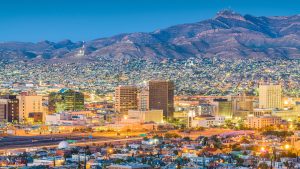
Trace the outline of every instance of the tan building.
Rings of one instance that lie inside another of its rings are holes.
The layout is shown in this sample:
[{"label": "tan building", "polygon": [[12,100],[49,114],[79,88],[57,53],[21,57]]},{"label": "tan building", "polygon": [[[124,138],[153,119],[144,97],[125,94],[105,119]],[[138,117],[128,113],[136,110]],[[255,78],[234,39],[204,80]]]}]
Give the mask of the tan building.
[{"label": "tan building", "polygon": [[144,111],[149,110],[149,91],[147,89],[143,89],[141,90],[140,90],[137,96],[138,100],[138,110]]},{"label": "tan building", "polygon": [[19,121],[22,122],[27,122],[30,113],[43,113],[44,109],[43,104],[42,106],[43,100],[43,96],[33,95],[21,95],[17,97],[19,100]]},{"label": "tan building", "polygon": [[133,110],[129,110],[128,113],[128,115],[126,119],[123,120],[129,122],[135,123],[133,122],[143,123],[148,122],[163,123],[163,111],[161,110],[151,110],[145,111]]},{"label": "tan building", "polygon": [[258,117],[266,115],[271,115],[272,113],[272,109],[254,109],[252,114],[253,116]]},{"label": "tan building", "polygon": [[295,121],[299,121],[298,120],[300,116],[300,114],[297,112],[291,109],[292,110],[274,110],[272,113],[272,115],[280,117],[283,120],[285,120],[289,122]]},{"label": "tan building", "polygon": [[6,110],[5,112],[6,108],[6,105],[4,104],[0,104],[0,122],[6,122],[7,121],[6,114]]},{"label": "tan building", "polygon": [[166,118],[171,118],[173,117],[174,109],[174,83],[171,81],[164,81],[160,80],[162,81],[149,81],[149,109],[152,110],[163,110],[164,116]]},{"label": "tan building", "polygon": [[137,110],[138,106],[137,100],[137,96],[138,90],[136,86],[119,86],[115,88],[115,110],[123,115],[128,113],[128,110]]},{"label": "tan building", "polygon": [[282,108],[282,89],[281,85],[276,85],[271,83],[269,84],[260,84],[259,89],[259,108],[263,108],[265,109],[272,108],[270,109],[280,108],[278,109]]},{"label": "tan building", "polygon": [[244,92],[242,95],[238,97],[237,106],[237,110],[244,111],[253,111],[254,106],[253,108],[253,106],[254,98],[250,96],[247,96]]},{"label": "tan building", "polygon": [[270,126],[274,126],[280,124],[281,124],[281,118],[276,116],[265,115],[265,116],[256,117],[252,116],[254,117],[248,117],[246,121],[246,125],[250,128],[258,129]]}]

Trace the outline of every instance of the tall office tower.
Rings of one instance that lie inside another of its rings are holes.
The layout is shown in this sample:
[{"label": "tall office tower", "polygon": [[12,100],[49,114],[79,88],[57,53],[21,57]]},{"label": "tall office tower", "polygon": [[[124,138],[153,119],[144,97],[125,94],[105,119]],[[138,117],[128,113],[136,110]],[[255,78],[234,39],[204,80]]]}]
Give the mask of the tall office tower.
[{"label": "tall office tower", "polygon": [[269,84],[260,84],[259,87],[259,108],[265,108],[269,109],[270,107],[271,109],[278,108],[282,108],[282,89],[281,85],[276,85],[271,83]]},{"label": "tall office tower", "polygon": [[216,115],[218,116],[222,116],[226,118],[232,118],[233,114],[233,106],[232,101],[228,101],[227,99],[214,99],[214,101],[217,105],[217,113]]},{"label": "tall office tower", "polygon": [[6,122],[7,121],[6,112],[6,105],[4,104],[0,104],[0,122]]},{"label": "tall office tower", "polygon": [[149,81],[149,109],[152,110],[163,110],[164,118],[171,118],[173,117],[174,109],[174,83],[171,81]]},{"label": "tall office tower", "polygon": [[136,86],[119,86],[115,88],[115,111],[119,112],[122,115],[126,115],[128,114],[128,110],[137,110],[138,106],[137,100],[137,96],[138,90]]},{"label": "tall office tower", "polygon": [[138,105],[138,110],[143,111],[149,110],[149,90],[147,89],[141,89],[138,93],[137,97]]},{"label": "tall office tower", "polygon": [[60,91],[56,93],[54,92],[49,94],[49,100],[48,98],[49,108],[49,114],[66,111],[75,111],[84,110],[84,97],[83,93],[79,92],[69,89],[61,89]]},{"label": "tall office tower", "polygon": [[29,114],[36,113],[41,113],[43,112],[43,108],[42,104],[43,102],[43,98],[42,96],[34,95],[29,95],[23,94],[25,95],[20,95],[16,97],[19,99],[19,122],[28,122],[29,118]]},{"label": "tall office tower", "polygon": [[12,122],[17,123],[19,120],[19,101],[15,95],[2,95],[4,96],[0,96],[0,117],[0,122],[2,118],[2,114],[3,116],[4,114],[2,122],[4,119],[7,122]]}]

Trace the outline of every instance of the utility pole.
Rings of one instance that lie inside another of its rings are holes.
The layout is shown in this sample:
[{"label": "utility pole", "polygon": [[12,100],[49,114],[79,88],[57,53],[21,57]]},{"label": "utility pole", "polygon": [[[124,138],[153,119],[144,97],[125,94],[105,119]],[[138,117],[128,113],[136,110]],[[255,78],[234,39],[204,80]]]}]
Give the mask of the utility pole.
[{"label": "utility pole", "polygon": [[87,161],[86,163],[86,157],[88,146],[86,146],[84,152],[85,153],[84,156],[84,169],[86,169],[86,165]]}]

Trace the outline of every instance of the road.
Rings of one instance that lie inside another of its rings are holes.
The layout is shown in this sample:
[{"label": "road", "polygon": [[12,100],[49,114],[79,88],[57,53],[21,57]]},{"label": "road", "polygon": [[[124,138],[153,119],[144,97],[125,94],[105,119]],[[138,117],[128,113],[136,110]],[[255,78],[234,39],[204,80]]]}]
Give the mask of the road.
[{"label": "road", "polygon": [[[124,143],[140,141],[144,138],[140,137],[128,138],[108,138],[102,137],[104,138],[97,138],[89,140],[78,140],[78,142],[72,143],[69,145],[74,146],[82,146],[98,144],[112,143],[115,144],[124,144]],[[32,149],[49,148],[55,148],[59,145],[58,144],[59,141],[56,142],[52,141],[54,142],[41,143],[43,144],[37,143],[39,144],[33,143],[29,143],[22,146],[16,146],[9,148],[4,148],[0,149],[0,154],[4,154],[8,152],[17,151],[21,152],[22,151],[27,151],[30,149],[34,150]]]},{"label": "road", "polygon": [[31,136],[12,136],[4,137],[0,139],[0,150],[4,150],[16,148],[32,147],[41,146],[45,146],[58,145],[58,143],[64,140],[75,140],[76,143],[83,143],[110,140],[120,139],[123,137],[113,136],[102,136],[98,135],[91,138],[89,138],[89,135],[85,133],[73,133],[71,134],[59,134],[51,135]]}]

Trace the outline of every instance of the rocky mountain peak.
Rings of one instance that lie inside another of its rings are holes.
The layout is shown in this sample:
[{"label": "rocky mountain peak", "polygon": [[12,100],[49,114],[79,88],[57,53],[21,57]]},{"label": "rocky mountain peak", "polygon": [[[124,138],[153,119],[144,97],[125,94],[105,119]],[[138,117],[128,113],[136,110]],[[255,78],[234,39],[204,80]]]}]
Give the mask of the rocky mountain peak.
[{"label": "rocky mountain peak", "polygon": [[217,13],[215,18],[220,18],[218,17],[227,18],[240,19],[244,19],[243,15],[240,14],[234,11],[229,9],[225,9],[225,10],[220,11]]}]

